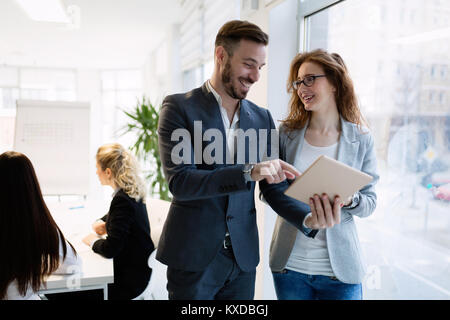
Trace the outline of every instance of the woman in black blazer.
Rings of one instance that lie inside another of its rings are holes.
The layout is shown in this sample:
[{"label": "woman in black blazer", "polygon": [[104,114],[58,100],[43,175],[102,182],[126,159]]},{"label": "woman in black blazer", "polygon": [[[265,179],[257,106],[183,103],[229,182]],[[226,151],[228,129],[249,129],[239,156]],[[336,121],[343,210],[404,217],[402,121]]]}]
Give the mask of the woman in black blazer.
[{"label": "woman in black blazer", "polygon": [[[97,164],[97,174],[102,185],[110,185],[114,191],[113,197],[108,214],[93,224],[93,228],[96,233],[85,237],[82,241],[92,247],[93,251],[107,258],[113,258],[114,274],[114,283],[108,286],[108,300],[122,300],[135,298],[143,292],[148,284],[152,270],[148,266],[148,258],[155,248],[150,235],[150,227],[145,202],[145,186],[138,173],[138,165],[132,154],[117,143],[105,145],[99,148],[96,156]],[[107,235],[105,239],[99,237],[103,235]]]}]

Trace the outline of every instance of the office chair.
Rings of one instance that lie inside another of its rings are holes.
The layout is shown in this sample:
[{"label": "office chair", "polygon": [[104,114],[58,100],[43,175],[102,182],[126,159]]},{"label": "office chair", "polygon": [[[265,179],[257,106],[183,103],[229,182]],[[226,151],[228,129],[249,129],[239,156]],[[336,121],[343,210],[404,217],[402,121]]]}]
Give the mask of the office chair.
[{"label": "office chair", "polygon": [[133,300],[168,300],[167,284],[167,280],[166,273],[168,267],[156,260],[156,256],[157,248],[151,254],[148,260],[148,264],[152,271],[151,277],[149,282],[144,292]]},{"label": "office chair", "polygon": [[144,292],[133,300],[168,300],[167,283],[167,275],[166,277],[167,266],[156,260],[156,254],[160,236],[162,231],[163,225],[167,216],[170,205],[170,202],[158,199],[147,198],[147,208],[151,229],[151,236],[156,248],[151,254],[148,259],[148,264],[152,271],[150,280]]}]

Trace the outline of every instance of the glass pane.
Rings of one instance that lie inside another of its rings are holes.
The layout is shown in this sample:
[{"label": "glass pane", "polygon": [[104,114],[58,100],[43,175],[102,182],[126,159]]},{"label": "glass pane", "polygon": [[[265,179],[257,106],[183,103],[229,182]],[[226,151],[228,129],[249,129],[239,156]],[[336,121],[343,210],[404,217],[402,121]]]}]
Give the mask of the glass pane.
[{"label": "glass pane", "polygon": [[116,88],[115,79],[115,72],[111,71],[103,71],[102,73],[101,71],[102,89],[105,90],[113,90]]},{"label": "glass pane", "polygon": [[121,109],[125,110],[129,110],[135,106],[137,102],[137,99],[140,99],[141,94],[139,91],[131,90],[129,91],[118,91],[117,94],[117,103],[116,105]]},{"label": "glass pane", "polygon": [[9,67],[3,66],[5,67],[0,67],[0,86],[5,87],[18,87],[19,83],[18,82],[18,69],[14,67]]},{"label": "glass pane", "polygon": [[13,148],[14,137],[15,121],[15,117],[13,116],[0,116],[0,154],[6,151],[14,149]]},{"label": "glass pane", "polygon": [[45,69],[24,68],[20,70],[20,80],[21,98],[24,99],[47,100],[76,101],[76,75],[74,71]]},{"label": "glass pane", "polygon": [[192,69],[188,70],[183,73],[183,85],[184,91],[188,91],[191,90],[196,87],[200,86],[202,83],[203,74],[202,71],[202,67],[197,67]]},{"label": "glass pane", "polygon": [[15,88],[0,88],[0,109],[15,109],[16,107],[16,102],[19,97],[19,89]]},{"label": "glass pane", "polygon": [[71,90],[57,90],[59,91],[55,91],[55,100],[60,101],[76,101],[76,95],[75,91]]},{"label": "glass pane", "polygon": [[70,90],[75,91],[76,77],[75,73],[71,71],[66,72],[64,71],[58,71],[53,73],[52,82],[53,83],[53,87],[58,91]]},{"label": "glass pane", "polygon": [[26,89],[53,89],[62,90],[66,89],[75,90],[75,86],[76,80],[75,72],[71,71],[58,70],[42,69],[25,69],[20,69],[20,87]]},{"label": "glass pane", "polygon": [[140,70],[128,70],[124,71],[118,71],[117,74],[117,88],[115,88],[119,90],[140,89],[142,86],[142,74]]},{"label": "glass pane", "polygon": [[130,118],[124,113],[122,108],[117,108],[114,110],[115,114],[114,133],[114,137],[121,140],[122,142],[127,141],[126,146],[130,145],[131,138],[135,138],[133,136],[129,134],[124,136],[122,136],[128,123],[130,122]]},{"label": "glass pane", "polygon": [[40,100],[50,100],[50,97],[49,90],[41,89],[43,90],[35,89],[21,89],[20,91],[21,99]]},{"label": "glass pane", "polygon": [[116,106],[116,95],[114,91],[107,91],[102,93],[102,117],[104,122],[108,124],[112,124],[114,115],[113,117],[114,112],[113,112]]},{"label": "glass pane", "polygon": [[167,43],[165,42],[157,49],[156,54],[156,67],[155,65],[156,71],[156,75],[159,76],[163,76],[167,74],[168,70],[167,71],[168,62],[168,58]]},{"label": "glass pane", "polygon": [[206,63],[204,64],[203,69],[202,82],[204,82],[208,80],[211,76],[213,74],[214,68],[214,60],[212,59]]},{"label": "glass pane", "polygon": [[450,144],[450,1],[394,0],[346,0],[307,18],[309,49],[322,48],[341,55],[349,68],[364,116],[368,119],[375,140],[381,179],[377,186],[378,204],[376,211],[370,218],[357,219],[358,229],[369,272],[364,285],[366,299],[450,299],[450,293]]},{"label": "glass pane", "polygon": [[122,142],[127,141],[127,146],[129,142],[129,138],[120,137],[120,133],[124,133],[124,127],[129,123],[131,119],[123,111],[132,112],[136,105],[138,100],[142,95],[140,91],[117,91],[117,106],[115,110],[115,120],[114,127],[117,138]]}]

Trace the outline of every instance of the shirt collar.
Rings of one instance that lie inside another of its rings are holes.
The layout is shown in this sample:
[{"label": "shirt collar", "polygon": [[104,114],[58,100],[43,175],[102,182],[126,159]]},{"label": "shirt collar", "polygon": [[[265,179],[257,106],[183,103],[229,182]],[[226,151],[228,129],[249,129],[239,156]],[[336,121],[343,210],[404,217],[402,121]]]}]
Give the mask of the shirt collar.
[{"label": "shirt collar", "polygon": [[[217,101],[221,111],[222,115],[226,115],[226,119],[228,119],[227,112],[226,114],[226,110],[222,105],[222,98],[212,86],[210,82],[210,80],[209,79],[206,83],[206,86],[208,90],[212,93]],[[241,101],[239,101],[237,109],[233,117],[233,119],[232,123],[235,124],[240,118],[240,111]]]},{"label": "shirt collar", "polygon": [[113,193],[112,196],[113,198],[121,189],[120,188],[116,188]]},{"label": "shirt collar", "polygon": [[221,97],[212,86],[210,82],[210,80],[209,79],[206,83],[207,85],[207,89],[213,94],[219,105],[220,106],[222,107],[222,99]]}]

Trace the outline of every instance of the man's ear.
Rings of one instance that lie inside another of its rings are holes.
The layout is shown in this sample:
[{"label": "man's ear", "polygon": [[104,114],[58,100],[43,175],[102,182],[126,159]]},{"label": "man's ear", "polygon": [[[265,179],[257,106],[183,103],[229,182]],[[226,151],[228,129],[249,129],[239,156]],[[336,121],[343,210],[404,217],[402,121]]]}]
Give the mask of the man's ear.
[{"label": "man's ear", "polygon": [[217,46],[215,49],[215,57],[218,64],[219,62],[219,65],[224,65],[226,62],[228,58],[228,55],[224,47],[222,46]]}]

